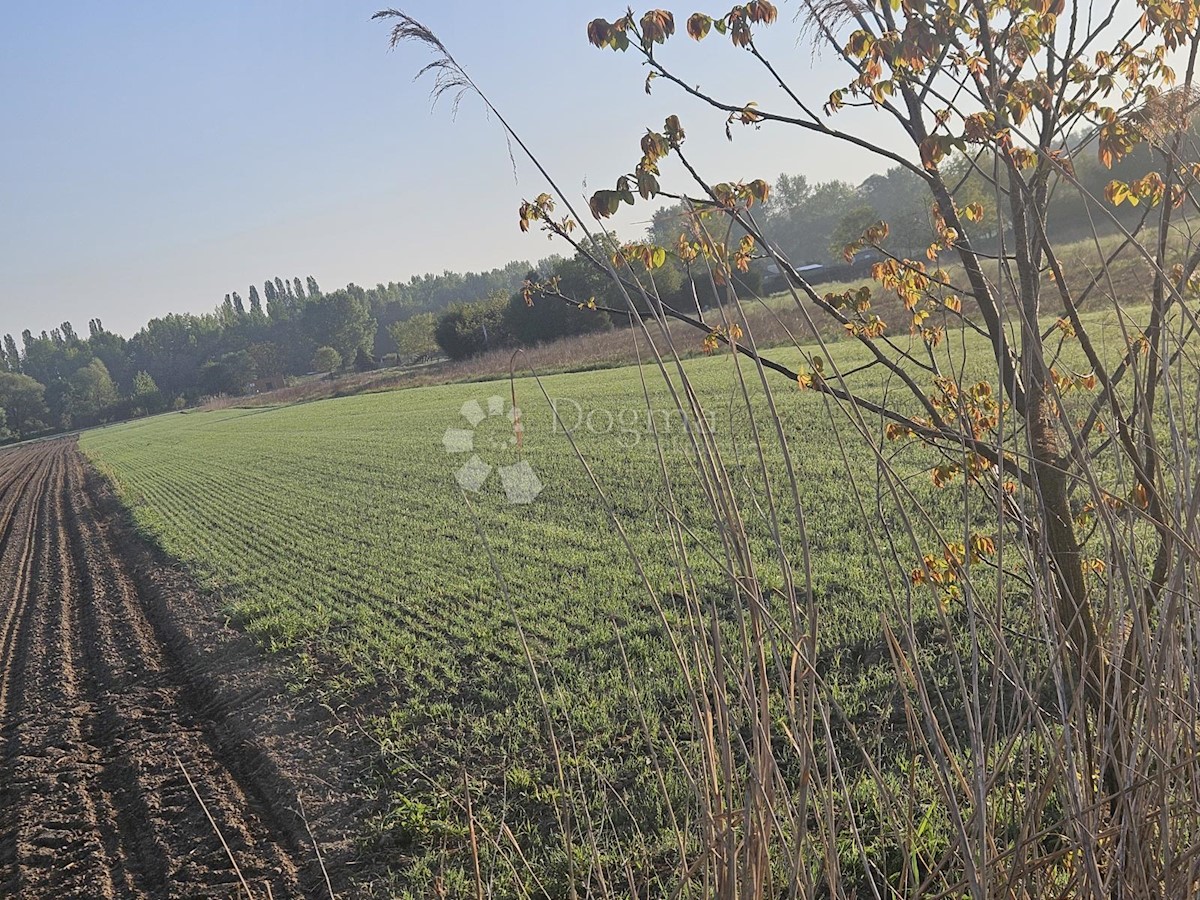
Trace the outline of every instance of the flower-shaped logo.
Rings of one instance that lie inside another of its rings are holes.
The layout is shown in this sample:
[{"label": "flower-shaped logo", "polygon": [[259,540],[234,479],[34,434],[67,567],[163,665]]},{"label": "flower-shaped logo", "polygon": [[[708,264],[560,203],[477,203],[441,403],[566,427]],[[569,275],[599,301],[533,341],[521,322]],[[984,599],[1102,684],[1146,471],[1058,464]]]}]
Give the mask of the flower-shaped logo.
[{"label": "flower-shaped logo", "polygon": [[[498,473],[509,504],[528,504],[534,501],[544,487],[528,462],[522,459],[510,465],[493,466],[480,455],[518,451],[523,430],[519,409],[510,405],[506,413],[504,397],[493,395],[483,404],[476,400],[470,400],[463,404],[460,411],[470,428],[448,428],[442,438],[445,451],[452,454],[469,453],[469,457],[455,473],[456,480],[463,489],[476,493],[481,492],[494,468]],[[507,438],[492,437],[493,429],[479,430],[491,418],[505,418],[511,425]]]}]

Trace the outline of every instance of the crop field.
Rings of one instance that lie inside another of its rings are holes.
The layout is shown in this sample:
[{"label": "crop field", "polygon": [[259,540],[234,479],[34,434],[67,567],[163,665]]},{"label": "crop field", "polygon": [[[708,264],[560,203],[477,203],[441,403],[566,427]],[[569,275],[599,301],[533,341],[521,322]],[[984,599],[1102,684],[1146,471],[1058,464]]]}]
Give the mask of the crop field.
[{"label": "crop field", "polygon": [[[716,609],[725,604],[711,513],[691,471],[691,446],[661,373],[647,367],[406,390],[279,407],[179,413],[86,433],[81,448],[114,483],[140,528],[195,573],[226,616],[287,665],[295,691],[317,693],[379,744],[375,786],[385,795],[379,814],[362,824],[364,852],[388,855],[396,890],[426,897],[436,884],[453,896],[471,881],[472,866],[499,866],[487,853],[473,863],[463,806],[519,847],[529,871],[484,871],[483,877],[561,895],[570,862],[555,829],[564,782],[593,805],[595,841],[616,859],[644,859],[643,884],[653,880],[654,865],[678,852],[664,797],[686,810],[691,790],[682,773],[649,765],[689,739],[693,725],[680,698],[686,688],[667,636],[678,610],[678,551],[669,538],[674,516],[689,534],[688,563]],[[902,716],[881,628],[881,612],[905,594],[912,550],[890,538],[902,530],[896,501],[879,494],[875,457],[844,416],[819,396],[771,375],[769,382],[799,479],[820,628],[821,674],[847,720],[881,741]],[[684,363],[726,465],[749,498],[762,488],[752,427],[729,355]],[[891,465],[907,477],[907,504],[937,517],[963,496],[934,490],[927,473],[930,460],[908,445],[885,448]],[[767,519],[750,505],[746,523],[751,545],[768,560],[774,545]],[[917,622],[937,618],[936,603],[916,591],[905,601]],[[763,413],[767,402],[752,365],[741,366],[755,410]],[[833,352],[843,370],[862,363],[857,348],[842,343]],[[769,437],[761,441],[768,471],[782,471],[781,451]],[[799,553],[799,523],[784,515],[781,542]],[[508,413],[514,389],[524,425],[519,450]],[[982,347],[965,339],[953,352],[973,360]],[[479,492],[462,490],[455,473],[476,485]],[[890,552],[899,564],[884,568],[878,560]]]}]

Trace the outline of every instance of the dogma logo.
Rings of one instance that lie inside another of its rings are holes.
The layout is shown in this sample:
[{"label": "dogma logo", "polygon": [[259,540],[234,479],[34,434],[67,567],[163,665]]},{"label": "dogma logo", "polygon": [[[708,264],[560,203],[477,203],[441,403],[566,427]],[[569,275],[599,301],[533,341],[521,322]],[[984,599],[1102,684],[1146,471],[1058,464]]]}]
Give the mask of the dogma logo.
[{"label": "dogma logo", "polygon": [[[510,504],[531,504],[544,487],[528,462],[519,458],[521,437],[523,432],[519,409],[505,402],[504,397],[493,395],[482,404],[477,400],[470,400],[463,404],[460,411],[470,428],[449,427],[443,437],[443,445],[449,454],[471,454],[454,475],[462,489],[477,493],[481,492],[494,468],[499,474],[501,485]],[[484,455],[497,461],[514,453],[518,455],[517,462],[506,465],[494,465],[485,460]],[[508,426],[501,428],[498,420],[506,421]]]}]

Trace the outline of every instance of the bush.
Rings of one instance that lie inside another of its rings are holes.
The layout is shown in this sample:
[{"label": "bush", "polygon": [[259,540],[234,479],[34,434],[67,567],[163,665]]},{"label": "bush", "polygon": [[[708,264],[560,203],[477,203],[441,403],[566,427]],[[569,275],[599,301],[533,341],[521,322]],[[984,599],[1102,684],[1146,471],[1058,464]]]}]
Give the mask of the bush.
[{"label": "bush", "polygon": [[579,334],[612,329],[612,320],[607,312],[573,306],[555,297],[533,294],[533,306],[527,303],[522,293],[518,292],[512,296],[508,304],[507,317],[509,333],[519,342],[525,344],[537,344]]},{"label": "bush", "polygon": [[360,347],[356,354],[354,362],[354,369],[358,372],[363,372],[375,370],[379,367],[378,361],[364,349]]},{"label": "bush", "polygon": [[201,368],[199,378],[199,387],[203,393],[212,396],[220,395],[239,396],[245,393],[247,387],[256,377],[253,361],[246,350],[223,354],[219,359],[204,364]]},{"label": "bush", "polygon": [[487,300],[472,304],[462,304],[452,307],[439,318],[435,330],[435,339],[446,355],[455,360],[465,359],[488,350],[509,345],[512,341],[508,326],[508,298],[506,294],[494,294]]},{"label": "bush", "polygon": [[318,372],[329,372],[341,367],[342,359],[340,353],[330,346],[320,346],[315,352],[311,363],[313,371]]}]

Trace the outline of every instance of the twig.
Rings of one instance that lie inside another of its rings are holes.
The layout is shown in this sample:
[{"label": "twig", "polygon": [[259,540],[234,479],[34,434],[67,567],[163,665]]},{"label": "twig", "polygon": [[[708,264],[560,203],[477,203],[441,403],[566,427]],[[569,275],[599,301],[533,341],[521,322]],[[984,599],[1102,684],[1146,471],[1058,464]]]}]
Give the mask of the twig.
[{"label": "twig", "polygon": [[196,785],[178,754],[173,752],[174,757],[195,797],[200,805],[213,830],[218,837],[236,875],[249,900],[253,900],[255,895],[246,881],[231,849],[225,839],[219,827],[200,794]]}]

